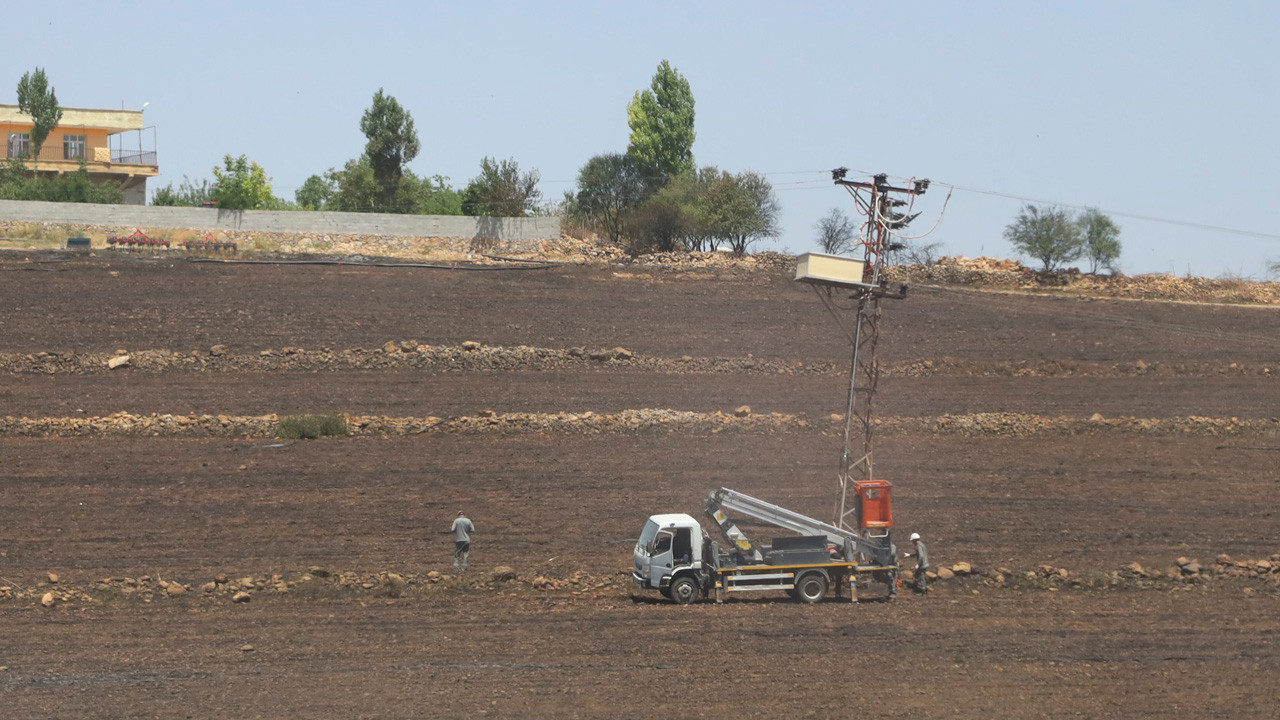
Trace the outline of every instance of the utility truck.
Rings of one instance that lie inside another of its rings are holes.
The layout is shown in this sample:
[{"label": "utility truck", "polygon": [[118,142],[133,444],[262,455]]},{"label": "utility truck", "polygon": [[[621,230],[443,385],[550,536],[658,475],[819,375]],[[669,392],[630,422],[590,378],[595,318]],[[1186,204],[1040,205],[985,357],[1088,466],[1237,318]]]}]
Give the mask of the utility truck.
[{"label": "utility truck", "polygon": [[[823,600],[833,588],[837,598],[847,585],[850,600],[857,602],[858,577],[869,575],[889,584],[897,581],[897,551],[892,541],[891,484],[880,479],[855,483],[859,532],[841,528],[724,487],[709,494],[704,509],[729,543],[725,546],[712,539],[695,517],[681,513],[650,515],[635,547],[633,579],[641,589],[655,589],[678,604],[688,604],[711,596],[720,604],[728,593],[784,590],[798,602],[815,603]],[[727,510],[797,534],[773,539],[770,545],[753,544],[727,514]]]}]

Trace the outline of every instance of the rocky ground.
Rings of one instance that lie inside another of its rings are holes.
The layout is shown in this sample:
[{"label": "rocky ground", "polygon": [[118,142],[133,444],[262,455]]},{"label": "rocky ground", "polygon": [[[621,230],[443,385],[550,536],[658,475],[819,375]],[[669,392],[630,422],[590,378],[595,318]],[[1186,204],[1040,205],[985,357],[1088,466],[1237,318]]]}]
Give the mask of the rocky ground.
[{"label": "rocky ground", "polygon": [[[1280,663],[1272,645],[1280,626],[1280,520],[1270,499],[1280,478],[1280,387],[1276,379],[1280,313],[1260,294],[1243,307],[1212,295],[1176,303],[1077,296],[1071,285],[1044,285],[1013,265],[970,260],[937,267],[1011,276],[1008,282],[911,276],[912,294],[885,309],[876,470],[894,482],[897,528],[926,534],[936,564],[932,594],[888,603],[873,585],[858,604],[793,605],[781,595],[678,608],[629,588],[630,547],[648,513],[697,510],[707,492],[724,484],[820,517],[830,513],[850,349],[810,289],[794,284],[782,259],[593,257],[591,265],[482,273],[361,267],[188,264],[177,257],[102,253],[96,258],[0,252],[0,665],[0,694],[11,716],[614,717],[644,712],[668,716],[825,717],[859,711],[894,717],[1268,716]],[[345,417],[351,435],[308,441],[275,438],[281,416],[325,412]],[[446,524],[463,507],[479,526],[471,572],[454,574]]]}]

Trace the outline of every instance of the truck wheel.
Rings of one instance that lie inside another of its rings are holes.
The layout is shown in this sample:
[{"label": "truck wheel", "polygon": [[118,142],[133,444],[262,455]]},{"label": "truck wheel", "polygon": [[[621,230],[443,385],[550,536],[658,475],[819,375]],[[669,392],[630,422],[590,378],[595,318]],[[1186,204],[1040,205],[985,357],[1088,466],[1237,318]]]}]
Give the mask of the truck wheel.
[{"label": "truck wheel", "polygon": [[828,590],[828,582],[825,576],[817,572],[811,572],[802,576],[795,586],[795,596],[798,601],[806,603],[817,603],[824,599]]},{"label": "truck wheel", "polygon": [[669,589],[669,593],[672,600],[678,604],[682,605],[686,605],[695,601],[699,594],[699,589],[695,580],[688,576],[682,576],[672,581]]}]

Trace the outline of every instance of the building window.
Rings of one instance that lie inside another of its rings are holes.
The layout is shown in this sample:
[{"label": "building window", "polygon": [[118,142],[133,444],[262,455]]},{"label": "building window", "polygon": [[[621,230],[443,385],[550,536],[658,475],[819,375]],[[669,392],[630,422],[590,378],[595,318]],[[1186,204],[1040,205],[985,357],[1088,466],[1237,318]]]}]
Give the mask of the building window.
[{"label": "building window", "polygon": [[27,158],[31,156],[30,137],[29,133],[10,133],[8,139],[8,157],[13,158]]},{"label": "building window", "polygon": [[85,155],[86,135],[64,135],[64,159],[84,159]]}]

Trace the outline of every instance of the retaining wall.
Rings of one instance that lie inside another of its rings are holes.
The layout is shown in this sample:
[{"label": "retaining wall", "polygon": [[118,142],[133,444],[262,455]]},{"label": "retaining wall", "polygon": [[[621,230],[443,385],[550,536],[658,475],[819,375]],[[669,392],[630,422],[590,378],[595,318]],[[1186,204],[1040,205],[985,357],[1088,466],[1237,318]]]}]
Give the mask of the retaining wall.
[{"label": "retaining wall", "polygon": [[167,207],[0,200],[0,220],[102,226],[130,226],[154,228],[188,228],[202,230],[236,230],[252,232],[319,233],[423,237],[468,238],[503,241],[550,240],[560,236],[560,220],[554,217],[509,218],[300,211],[248,211],[182,207]]}]

